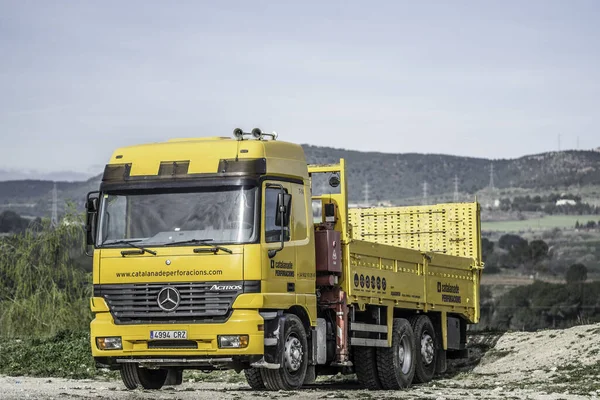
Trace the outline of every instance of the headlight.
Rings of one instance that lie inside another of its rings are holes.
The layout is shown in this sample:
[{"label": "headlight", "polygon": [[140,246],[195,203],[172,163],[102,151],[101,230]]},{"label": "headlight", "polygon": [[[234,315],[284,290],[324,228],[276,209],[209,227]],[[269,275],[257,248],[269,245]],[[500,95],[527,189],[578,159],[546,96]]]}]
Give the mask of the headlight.
[{"label": "headlight", "polygon": [[219,348],[247,348],[249,340],[249,335],[219,335],[218,340]]},{"label": "headlight", "polygon": [[99,350],[121,350],[122,348],[122,338],[120,337],[100,337],[96,338],[96,343]]}]

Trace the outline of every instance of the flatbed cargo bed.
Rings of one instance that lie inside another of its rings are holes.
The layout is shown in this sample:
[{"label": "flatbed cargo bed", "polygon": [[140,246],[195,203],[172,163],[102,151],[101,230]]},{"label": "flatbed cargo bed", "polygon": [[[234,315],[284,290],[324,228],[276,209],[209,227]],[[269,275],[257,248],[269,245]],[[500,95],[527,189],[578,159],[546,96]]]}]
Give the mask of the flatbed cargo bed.
[{"label": "flatbed cargo bed", "polygon": [[361,208],[348,209],[350,238],[344,246],[344,276],[349,277],[341,283],[348,294],[350,303],[367,304],[391,304],[395,307],[424,311],[443,311],[463,316],[471,324],[479,321],[479,284],[481,268],[479,205],[475,203],[453,203],[429,206]]}]

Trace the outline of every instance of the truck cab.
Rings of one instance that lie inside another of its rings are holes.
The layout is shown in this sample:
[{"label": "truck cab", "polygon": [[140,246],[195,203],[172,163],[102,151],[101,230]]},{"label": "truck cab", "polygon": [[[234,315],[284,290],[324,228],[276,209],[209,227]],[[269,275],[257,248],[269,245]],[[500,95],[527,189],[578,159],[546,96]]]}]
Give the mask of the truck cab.
[{"label": "truck cab", "polygon": [[[253,140],[243,140],[245,135],[234,138],[177,139],[162,143],[121,148],[115,151],[105,169],[99,191],[88,195],[88,242],[94,246],[93,293],[91,307],[95,317],[91,324],[93,354],[99,364],[126,371],[131,375],[166,371],[176,376],[184,368],[248,368],[253,364],[275,368],[281,363],[265,354],[265,331],[279,319],[280,310],[292,310],[307,329],[316,324],[315,272],[310,187],[303,150],[299,145],[272,140],[260,134]],[[163,362],[167,353],[169,361]]]}]

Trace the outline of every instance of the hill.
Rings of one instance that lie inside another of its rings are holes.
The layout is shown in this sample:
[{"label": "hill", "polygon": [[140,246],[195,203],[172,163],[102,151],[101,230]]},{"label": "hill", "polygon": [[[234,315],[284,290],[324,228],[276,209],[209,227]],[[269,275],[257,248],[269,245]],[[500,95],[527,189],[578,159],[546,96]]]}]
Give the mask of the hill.
[{"label": "hill", "polygon": [[454,192],[454,177],[458,176],[460,192],[474,194],[488,186],[490,179],[490,165],[494,166],[494,183],[497,188],[516,187],[538,189],[551,189],[574,185],[600,185],[600,153],[592,151],[574,151],[554,152],[526,156],[515,159],[503,159],[495,160],[435,154],[394,154],[354,151],[304,145],[305,152],[310,163],[327,163],[334,162],[342,157],[346,159],[349,175],[349,188],[351,201],[359,201],[362,197],[363,184],[369,182],[373,200],[392,200],[421,196],[423,182],[427,182],[429,195],[439,195]]},{"label": "hill", "polygon": [[66,181],[70,182],[77,181],[84,181],[90,178],[92,174],[75,171],[42,172],[33,170],[22,170],[8,169],[10,170],[0,169],[0,181],[29,180],[56,181]]},{"label": "hill", "polygon": [[[557,190],[570,186],[600,185],[600,152],[590,151],[575,151],[553,152],[512,159],[492,160],[488,159],[435,154],[394,154],[358,151],[303,145],[309,163],[332,163],[342,158],[346,158],[349,178],[350,202],[360,202],[363,198],[364,185],[368,182],[371,201],[391,201],[398,204],[401,199],[421,198],[423,182],[427,182],[429,195],[450,199],[454,188],[454,177],[458,177],[460,193],[471,196],[488,186],[490,178],[490,165],[494,165],[494,181],[497,188],[517,187],[540,190]],[[0,210],[11,209],[23,215],[48,216],[50,212],[51,193],[54,183],[46,180],[15,180],[0,182]],[[80,205],[88,191],[97,189],[101,177],[97,176],[83,182],[57,182],[59,200],[70,200]]]}]

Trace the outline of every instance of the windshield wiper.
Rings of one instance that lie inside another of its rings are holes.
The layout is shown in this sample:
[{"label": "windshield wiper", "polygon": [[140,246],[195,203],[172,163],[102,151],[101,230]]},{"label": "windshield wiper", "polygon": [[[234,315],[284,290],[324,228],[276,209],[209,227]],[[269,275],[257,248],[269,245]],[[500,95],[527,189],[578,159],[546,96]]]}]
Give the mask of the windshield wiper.
[{"label": "windshield wiper", "polygon": [[202,243],[211,241],[215,240],[211,238],[209,239],[192,239],[177,241],[166,243],[165,246],[177,245],[182,244],[186,244],[191,243],[189,244]]},{"label": "windshield wiper", "polygon": [[195,244],[207,246],[212,246],[209,248],[197,248],[193,249],[193,252],[196,253],[211,252],[215,253],[220,250],[228,253],[233,254],[231,250],[224,247],[207,243],[212,241],[215,239],[210,238],[206,239],[191,239],[179,241],[171,242],[164,245],[167,246],[185,244]]},{"label": "windshield wiper", "polygon": [[157,254],[155,251],[147,249],[141,246],[134,244],[134,242],[138,242],[144,240],[142,239],[136,239],[132,240],[119,240],[112,242],[103,244],[106,246],[108,245],[121,244],[126,244],[139,250],[140,251],[120,251],[123,256],[127,255],[148,253],[153,255],[156,256]]},{"label": "windshield wiper", "polygon": [[219,250],[223,251],[230,254],[233,254],[233,251],[227,248],[217,245],[215,245],[207,243],[199,243],[205,246],[211,246],[208,248],[197,248],[193,249],[194,254],[195,253],[200,253],[211,252],[216,254]]}]

